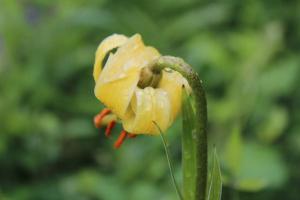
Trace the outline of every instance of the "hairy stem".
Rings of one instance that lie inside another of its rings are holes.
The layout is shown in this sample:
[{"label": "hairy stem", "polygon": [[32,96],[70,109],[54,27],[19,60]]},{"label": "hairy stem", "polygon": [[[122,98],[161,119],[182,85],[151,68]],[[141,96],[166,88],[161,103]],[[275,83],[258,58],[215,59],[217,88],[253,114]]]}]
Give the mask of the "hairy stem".
[{"label": "hairy stem", "polygon": [[[197,73],[186,63],[180,58],[169,56],[162,56],[149,65],[150,69],[155,73],[160,73],[164,68],[169,68],[178,72],[184,77],[186,78],[188,82],[192,89],[193,94],[195,98],[195,116],[196,120],[195,127],[195,132],[191,134],[189,139],[194,147],[194,152],[189,152],[194,158],[194,164],[193,168],[184,169],[183,174],[189,174],[190,179],[184,177],[183,182],[183,192],[185,200],[205,200],[206,195],[207,179],[207,109],[205,93],[202,83]],[[191,150],[184,146],[183,147],[183,157]],[[193,182],[192,187],[185,187],[185,185],[191,185],[186,182]],[[183,159],[183,162],[187,162],[188,159]],[[183,166],[188,165],[187,163],[183,163]],[[191,171],[189,170],[194,169]]]}]

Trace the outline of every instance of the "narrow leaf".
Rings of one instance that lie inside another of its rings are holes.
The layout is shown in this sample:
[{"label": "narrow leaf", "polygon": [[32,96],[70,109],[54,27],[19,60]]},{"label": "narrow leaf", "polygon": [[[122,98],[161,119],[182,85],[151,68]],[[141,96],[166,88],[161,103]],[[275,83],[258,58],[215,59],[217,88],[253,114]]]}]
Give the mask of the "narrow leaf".
[{"label": "narrow leaf", "polygon": [[179,199],[182,200],[183,200],[183,198],[178,185],[175,179],[173,167],[173,165],[171,161],[169,151],[168,149],[166,140],[161,129],[155,121],[153,121],[154,125],[156,126],[160,133],[161,138],[163,143],[166,156],[169,168],[172,181],[177,194]]},{"label": "narrow leaf", "polygon": [[210,181],[208,187],[208,193],[207,200],[219,200],[221,199],[222,187],[221,172],[219,163],[217,155],[216,149],[214,149],[213,156],[213,162],[211,170],[210,169],[211,173]]},{"label": "narrow leaf", "polygon": [[183,191],[184,199],[194,199],[196,187],[196,182],[195,175],[196,167],[195,148],[195,144],[192,139],[193,138],[193,134],[197,134],[195,132],[195,113],[193,109],[192,101],[192,97],[190,96],[189,95],[185,89],[183,89],[183,101],[182,110],[183,124],[182,145],[182,149],[183,177]]}]

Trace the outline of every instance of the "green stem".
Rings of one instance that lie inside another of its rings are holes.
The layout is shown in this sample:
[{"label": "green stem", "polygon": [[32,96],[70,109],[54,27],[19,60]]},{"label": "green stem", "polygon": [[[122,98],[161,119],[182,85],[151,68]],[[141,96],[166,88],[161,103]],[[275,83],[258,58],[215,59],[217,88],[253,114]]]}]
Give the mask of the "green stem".
[{"label": "green stem", "polygon": [[[159,58],[149,66],[153,73],[160,73],[164,68],[169,68],[178,72],[184,77],[186,78],[188,82],[192,89],[195,100],[195,116],[196,120],[195,127],[195,132],[191,134],[189,139],[194,147],[195,152],[188,152],[192,149],[187,147],[183,145],[183,166],[190,165],[186,163],[189,159],[184,158],[186,155],[190,156],[194,156],[194,165],[192,173],[190,168],[184,168],[183,174],[189,174],[189,178],[183,178],[184,191],[183,192],[185,200],[205,200],[206,196],[207,178],[207,109],[205,93],[202,83],[197,73],[186,63],[180,58],[169,56],[163,56]],[[188,186],[189,179],[191,179],[193,179],[194,184],[193,188],[185,187],[186,183]],[[183,136],[186,137],[187,134]]]}]

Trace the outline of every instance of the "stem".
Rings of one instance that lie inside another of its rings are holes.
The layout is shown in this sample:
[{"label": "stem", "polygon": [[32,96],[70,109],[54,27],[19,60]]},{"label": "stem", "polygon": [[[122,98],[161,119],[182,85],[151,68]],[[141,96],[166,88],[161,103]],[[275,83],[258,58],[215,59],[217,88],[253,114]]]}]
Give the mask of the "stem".
[{"label": "stem", "polygon": [[[207,179],[207,109],[205,93],[202,83],[197,73],[186,63],[180,58],[169,56],[162,56],[159,58],[149,66],[151,70],[155,73],[160,73],[164,68],[169,68],[178,72],[184,77],[186,78],[193,91],[193,95],[195,96],[195,115],[196,121],[195,126],[196,134],[192,134],[193,137],[190,138],[196,151],[189,154],[194,156],[195,162],[194,170],[192,172],[183,170],[183,174],[191,174],[191,179],[193,179],[195,184],[192,188],[184,187],[184,200],[205,200],[206,195]],[[186,152],[191,151],[190,148],[183,146],[183,158]],[[183,184],[186,185],[188,180],[184,178]],[[183,159],[184,162],[189,159]],[[183,163],[185,165],[188,163]]]}]

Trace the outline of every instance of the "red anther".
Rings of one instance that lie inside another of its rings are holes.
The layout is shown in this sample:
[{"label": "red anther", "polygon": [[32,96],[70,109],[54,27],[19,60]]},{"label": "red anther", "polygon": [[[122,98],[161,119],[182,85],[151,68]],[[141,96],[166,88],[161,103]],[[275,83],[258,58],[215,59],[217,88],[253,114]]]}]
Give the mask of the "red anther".
[{"label": "red anther", "polygon": [[127,137],[130,138],[134,138],[138,136],[135,134],[128,133]]},{"label": "red anther", "polygon": [[100,128],[101,126],[101,122],[105,116],[109,114],[109,113],[112,111],[107,108],[104,108],[101,112],[94,117],[94,124],[96,128]]},{"label": "red anther", "polygon": [[114,148],[116,148],[116,149],[120,148],[120,147],[126,138],[127,134],[127,133],[124,129],[120,134],[117,140],[114,144]]},{"label": "red anther", "polygon": [[111,131],[115,125],[116,123],[116,121],[113,121],[109,122],[109,123],[106,128],[105,132],[105,136],[108,137],[111,135]]}]

